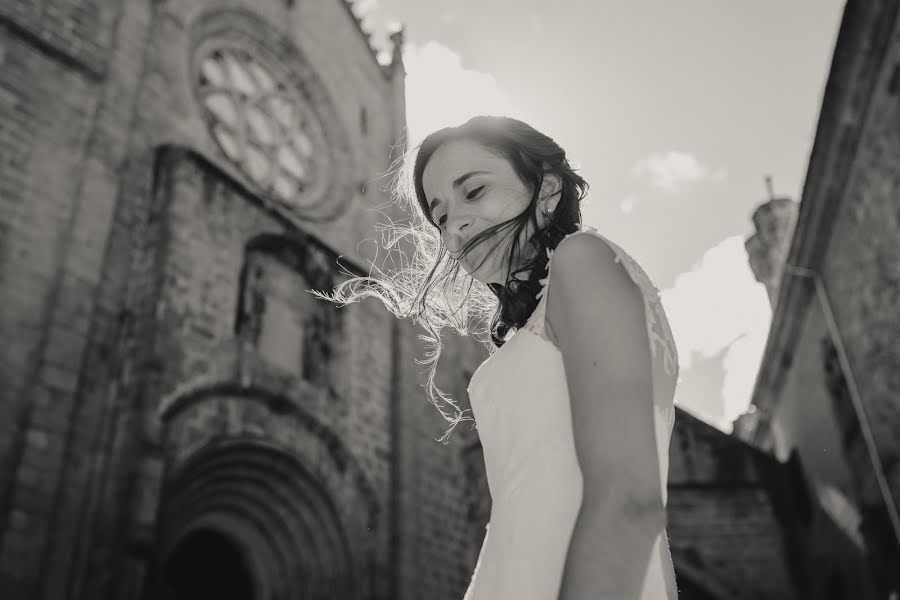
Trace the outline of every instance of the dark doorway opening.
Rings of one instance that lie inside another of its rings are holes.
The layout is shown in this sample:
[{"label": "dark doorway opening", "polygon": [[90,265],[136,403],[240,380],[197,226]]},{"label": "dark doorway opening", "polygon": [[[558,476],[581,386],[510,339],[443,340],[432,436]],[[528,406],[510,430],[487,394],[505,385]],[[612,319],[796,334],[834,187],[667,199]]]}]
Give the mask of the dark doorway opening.
[{"label": "dark doorway opening", "polygon": [[164,580],[165,598],[172,600],[197,600],[206,598],[220,600],[254,600],[252,575],[242,552],[238,545],[226,535],[210,529],[198,529],[188,534],[179,542],[166,561],[163,576]]}]

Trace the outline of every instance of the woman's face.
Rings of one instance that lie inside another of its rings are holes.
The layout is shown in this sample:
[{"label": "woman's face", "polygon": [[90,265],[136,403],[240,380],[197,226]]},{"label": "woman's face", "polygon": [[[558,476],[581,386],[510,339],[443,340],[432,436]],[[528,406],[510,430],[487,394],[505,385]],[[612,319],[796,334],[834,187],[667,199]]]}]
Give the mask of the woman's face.
[{"label": "woman's face", "polygon": [[[433,220],[440,228],[443,244],[454,259],[459,259],[463,269],[479,282],[505,284],[507,276],[506,259],[511,249],[511,239],[506,228],[472,248],[466,256],[460,258],[460,251],[468,241],[487,228],[507,221],[521,214],[531,202],[532,192],[519,178],[507,160],[489,151],[476,142],[464,139],[445,142],[431,156],[423,172],[422,184]],[[519,240],[520,252],[534,252],[527,243],[533,233],[530,221]],[[558,177],[545,176],[542,197],[558,190]],[[537,214],[539,228],[544,226],[544,203],[539,203]],[[553,195],[547,208],[552,210],[558,201],[558,195]]]}]

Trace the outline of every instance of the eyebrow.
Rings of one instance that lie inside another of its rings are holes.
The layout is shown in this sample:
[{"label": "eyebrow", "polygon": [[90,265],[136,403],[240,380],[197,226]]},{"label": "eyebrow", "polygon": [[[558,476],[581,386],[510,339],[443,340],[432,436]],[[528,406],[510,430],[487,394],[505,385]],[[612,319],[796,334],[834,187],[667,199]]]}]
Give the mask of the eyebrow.
[{"label": "eyebrow", "polygon": [[[457,188],[463,184],[466,180],[475,175],[482,174],[488,174],[491,172],[482,170],[477,170],[466,173],[457,178],[452,184],[453,188]],[[433,218],[433,212],[435,207],[439,202],[438,198],[434,198],[430,203],[429,208],[430,213]]]}]

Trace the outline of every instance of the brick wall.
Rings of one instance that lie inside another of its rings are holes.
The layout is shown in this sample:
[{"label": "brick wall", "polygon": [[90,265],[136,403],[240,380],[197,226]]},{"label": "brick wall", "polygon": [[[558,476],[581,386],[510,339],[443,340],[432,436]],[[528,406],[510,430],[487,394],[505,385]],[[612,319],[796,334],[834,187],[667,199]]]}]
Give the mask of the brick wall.
[{"label": "brick wall", "polygon": [[784,490],[785,482],[796,482],[797,477],[787,472],[775,459],[695,418],[678,409],[670,452],[668,515],[667,533],[677,576],[685,576],[693,584],[717,597],[799,599],[796,578],[801,574],[795,573],[790,556],[800,550],[791,530],[801,518],[804,503],[796,489]]},{"label": "brick wall", "polygon": [[[100,117],[115,122],[107,107],[102,76],[108,63],[101,56],[111,37],[112,8],[52,2],[37,6],[32,3],[5,3],[0,18],[0,91],[0,127],[2,142],[2,247],[0,258],[3,339],[16,342],[3,344],[3,428],[0,432],[0,586],[10,594],[36,597],[36,576],[51,559],[52,545],[72,530],[58,528],[57,509],[64,494],[77,494],[85,482],[91,457],[83,446],[71,442],[80,432],[70,424],[80,409],[77,391],[97,386],[98,371],[83,372],[81,362],[88,341],[105,236],[112,211],[116,141],[94,127]],[[63,485],[63,464],[74,484]],[[79,45],[82,36],[92,38]]]},{"label": "brick wall", "polygon": [[[896,506],[900,453],[897,444],[900,413],[897,406],[900,357],[896,346],[900,256],[896,242],[900,223],[896,202],[900,180],[900,110],[897,103],[900,92],[900,11],[896,2],[850,2],[845,7],[823,100],[789,261],[818,273],[819,281],[798,277],[786,278],[774,317],[769,356],[764,358],[754,402],[760,410],[742,428],[749,437],[783,458],[794,449],[800,454],[814,488],[816,512],[830,513],[815,519],[810,529],[811,590],[832,586],[830,580],[852,581],[858,597],[884,597],[900,589],[894,566],[900,558],[898,535],[890,517],[891,504]],[[873,453],[868,442],[870,430],[876,447]],[[856,402],[863,404],[862,419]]]},{"label": "brick wall", "polygon": [[871,73],[874,80],[871,95],[860,97],[856,117],[863,125],[852,166],[845,175],[847,183],[823,265],[823,277],[841,332],[894,498],[900,497],[900,351],[896,341],[900,336],[900,325],[895,317],[900,311],[900,212],[897,204],[900,188],[900,91],[896,88],[900,63],[900,20],[892,3],[884,3],[882,12],[873,11],[869,45],[875,47],[887,43],[887,48],[879,62],[863,62],[856,77],[861,81]]},{"label": "brick wall", "polygon": [[[252,196],[240,171],[226,161],[209,136],[194,99],[187,62],[194,23],[217,3],[174,7],[150,3],[71,4],[49,2],[36,13],[31,2],[3,5],[0,143],[4,144],[2,237],[3,339],[16,339],[15,351],[4,354],[4,429],[0,435],[0,463],[4,477],[3,589],[13,597],[75,597],[132,596],[142,584],[140,563],[153,554],[149,536],[164,478],[161,453],[153,448],[166,438],[154,417],[160,398],[202,373],[228,371],[227,339],[233,332],[243,247],[252,230],[275,232],[312,227]],[[359,244],[383,218],[372,209],[386,204],[380,185],[360,186],[387,171],[401,125],[402,88],[388,79],[343,3],[267,3],[253,5],[254,18],[292,41],[270,50],[309,77],[300,81],[325,125],[334,164],[341,166],[332,196],[349,199],[337,219],[314,227],[320,240],[346,257],[344,263],[364,264],[373,249]],[[386,312],[371,302],[346,310],[342,344],[324,387],[297,386],[305,398],[292,398],[281,378],[279,392],[289,402],[312,402],[337,439],[347,447],[384,512],[375,545],[408,544],[422,532],[410,529],[410,539],[392,539],[394,496],[391,408],[396,404],[398,374],[388,349],[395,333],[411,337],[419,332],[391,328]],[[162,229],[163,170],[166,145],[193,149],[204,161],[183,160],[177,200],[214,200],[172,220],[182,228]],[[404,393],[437,425],[418,385]],[[373,583],[383,596],[392,576],[381,572]],[[452,451],[433,443],[419,450],[445,457]],[[214,414],[192,421],[200,431],[217,422]],[[362,107],[369,113],[367,132],[359,129]],[[283,422],[275,420],[272,435],[281,436]],[[278,37],[260,29],[260,40]]]},{"label": "brick wall", "polygon": [[[462,597],[469,583],[484,536],[490,502],[484,471],[483,457],[477,447],[477,432],[471,429],[472,422],[462,423],[456,428],[447,446],[436,442],[448,425],[433,406],[424,399],[423,380],[415,373],[425,367],[404,368],[401,375],[404,391],[399,398],[398,411],[402,440],[400,444],[400,499],[403,509],[400,525],[405,540],[397,563],[401,598],[428,598],[456,600]],[[436,376],[437,385],[459,402],[464,409],[469,407],[465,387],[475,367],[486,355],[484,349],[456,336],[447,336]],[[409,335],[398,358],[399,365],[412,365],[412,359],[424,357],[427,346]]]},{"label": "brick wall", "polygon": [[886,501],[878,481],[870,450],[866,447],[856,412],[848,413],[842,426],[854,436],[846,441],[846,457],[854,477],[854,486],[863,520],[861,527],[872,551],[871,566],[881,589],[898,589],[900,582],[892,566],[900,557],[900,541],[887,513],[891,502],[896,512],[900,495],[900,348],[896,342],[900,335],[896,316],[900,310],[900,211],[896,202],[900,194],[900,91],[897,84],[900,71],[900,19],[896,5],[889,3],[872,9],[868,43],[870,55],[861,54],[856,74],[857,90],[850,100],[857,108],[855,118],[860,130],[852,164],[847,165],[841,176],[846,182],[822,269],[822,277],[840,332],[840,342],[846,347],[851,372],[841,372],[848,401],[854,383],[865,410],[865,426],[870,428],[889,493]]},{"label": "brick wall", "polygon": [[[282,247],[314,246],[313,260],[332,263],[337,253],[361,272],[374,253],[375,226],[387,201],[380,178],[389,169],[402,128],[403,83],[389,79],[341,1],[291,3],[271,0],[216,15],[217,2],[167,3],[5,3],[0,10],[0,201],[0,294],[4,343],[0,429],[0,534],[0,587],[9,598],[138,598],[174,541],[206,500],[179,495],[178,473],[195,473],[230,493],[229,508],[242,507],[262,519],[287,518],[287,530],[317,513],[285,501],[266,513],[259,486],[234,485],[250,464],[271,467],[274,478],[302,480],[281,463],[288,459],[314,473],[306,493],[330,500],[358,550],[332,553],[334,566],[347,558],[372,598],[460,598],[469,582],[489,509],[475,434],[462,424],[446,447],[434,441],[448,426],[424,397],[424,373],[415,360],[426,355],[416,326],[396,322],[374,299],[346,308],[331,323],[340,333],[327,348],[329,368],[316,375],[295,364],[324,345],[286,345],[271,329],[262,350],[241,336],[246,310],[242,266],[259,259],[271,288],[280,290],[282,318],[299,322],[316,310],[299,296],[310,274],[253,245],[268,234]],[[190,50],[230,19],[245,38],[288,66],[322,124],[336,176],[329,191],[338,210],[320,210],[315,221],[283,209],[261,193],[211,139],[192,88]],[[747,460],[714,458],[721,447],[711,442],[673,456],[671,469],[683,488],[672,490],[672,546],[677,562],[689,549],[704,558],[706,589],[731,576],[741,586],[752,574],[713,560],[715,543],[748,544],[748,527],[777,549],[782,540]],[[486,350],[470,339],[447,339],[437,383],[466,405],[464,387]],[[772,590],[788,589],[779,549],[764,562]],[[736,468],[748,487],[722,493],[713,483]],[[291,566],[263,540],[245,542],[286,569]],[[203,450],[224,442],[243,443],[239,452],[209,455]],[[720,515],[718,537],[697,530],[712,515]],[[369,114],[367,134],[359,126],[363,106]]]},{"label": "brick wall", "polygon": [[67,68],[86,71],[92,76],[99,78],[107,69],[110,49],[113,43],[115,18],[119,13],[118,3],[98,0],[50,0],[38,3],[26,0],[11,0],[0,5],[0,16],[6,27],[14,28],[17,35],[29,40],[29,44],[40,47],[41,51],[53,56],[54,60],[63,62]]}]

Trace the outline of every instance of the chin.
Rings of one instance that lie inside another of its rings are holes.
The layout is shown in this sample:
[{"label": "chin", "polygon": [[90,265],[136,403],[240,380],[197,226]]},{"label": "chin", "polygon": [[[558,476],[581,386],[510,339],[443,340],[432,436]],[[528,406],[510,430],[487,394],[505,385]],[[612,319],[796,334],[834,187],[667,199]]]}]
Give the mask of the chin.
[{"label": "chin", "polygon": [[471,277],[486,285],[490,283],[496,283],[498,278],[496,273],[491,268],[491,264],[490,260],[486,260],[480,267],[467,263],[464,268]]}]

